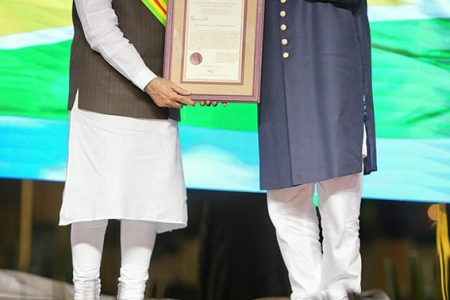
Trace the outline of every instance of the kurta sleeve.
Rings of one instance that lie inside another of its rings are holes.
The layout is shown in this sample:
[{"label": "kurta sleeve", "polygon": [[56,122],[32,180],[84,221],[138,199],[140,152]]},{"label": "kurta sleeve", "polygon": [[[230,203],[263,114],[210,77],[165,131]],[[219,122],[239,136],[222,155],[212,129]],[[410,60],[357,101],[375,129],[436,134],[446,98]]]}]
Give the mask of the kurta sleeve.
[{"label": "kurta sleeve", "polygon": [[120,27],[117,16],[112,6],[112,0],[75,0],[75,4],[83,29],[86,39],[93,50],[99,52],[106,61],[125,77],[142,90],[144,90],[147,84],[157,76],[149,69],[136,49],[124,35]]}]

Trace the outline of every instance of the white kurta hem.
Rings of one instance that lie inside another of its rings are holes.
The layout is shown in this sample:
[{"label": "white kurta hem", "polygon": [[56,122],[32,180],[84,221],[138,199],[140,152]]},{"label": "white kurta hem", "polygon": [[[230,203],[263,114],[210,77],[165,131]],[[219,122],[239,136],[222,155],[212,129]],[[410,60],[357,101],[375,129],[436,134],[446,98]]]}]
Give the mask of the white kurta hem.
[{"label": "white kurta hem", "polygon": [[79,109],[77,100],[70,114],[69,152],[67,174],[59,225],[66,225],[76,222],[110,219],[142,220],[156,223],[158,233],[186,227],[187,219],[186,189],[183,174],[177,122],[172,120],[142,119],[108,115]]},{"label": "white kurta hem", "polygon": [[151,222],[156,224],[156,229],[157,233],[162,233],[179,229],[187,228],[187,222],[183,223],[172,222],[165,220],[163,221],[150,218],[140,218],[118,217],[120,216],[114,217],[115,216],[102,217],[98,216],[96,219],[92,219],[80,220],[78,219],[73,221],[65,220],[65,223],[59,222],[59,226],[64,226],[69,225],[73,223],[80,222],[84,222],[104,220],[125,220],[140,221],[144,221]]}]

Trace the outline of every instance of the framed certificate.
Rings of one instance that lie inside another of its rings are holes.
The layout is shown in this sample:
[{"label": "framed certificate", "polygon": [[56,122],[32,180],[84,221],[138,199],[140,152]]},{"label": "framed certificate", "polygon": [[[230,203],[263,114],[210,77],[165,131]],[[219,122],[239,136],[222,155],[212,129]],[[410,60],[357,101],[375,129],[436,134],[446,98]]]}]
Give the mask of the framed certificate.
[{"label": "framed certificate", "polygon": [[209,100],[235,102],[259,102],[261,73],[263,29],[264,5],[264,0],[168,0],[164,66],[164,77],[193,93],[192,100]]}]

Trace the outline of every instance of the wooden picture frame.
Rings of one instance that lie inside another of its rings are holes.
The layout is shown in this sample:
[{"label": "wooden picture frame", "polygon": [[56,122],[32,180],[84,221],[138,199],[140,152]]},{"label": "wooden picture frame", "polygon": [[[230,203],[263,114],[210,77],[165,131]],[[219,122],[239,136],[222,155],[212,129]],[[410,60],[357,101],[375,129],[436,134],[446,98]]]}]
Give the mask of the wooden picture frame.
[{"label": "wooden picture frame", "polygon": [[183,88],[192,92],[191,99],[199,101],[206,100],[217,101],[258,103],[260,96],[264,11],[264,0],[168,0],[164,61],[164,76]]}]

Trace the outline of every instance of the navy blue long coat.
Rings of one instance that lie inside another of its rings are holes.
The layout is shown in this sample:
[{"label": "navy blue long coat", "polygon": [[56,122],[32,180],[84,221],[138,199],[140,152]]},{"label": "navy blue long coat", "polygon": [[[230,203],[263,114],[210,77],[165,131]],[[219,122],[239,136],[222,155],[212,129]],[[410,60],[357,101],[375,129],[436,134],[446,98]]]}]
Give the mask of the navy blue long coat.
[{"label": "navy blue long coat", "polygon": [[364,122],[366,127],[368,156],[364,161],[365,175],[377,169],[376,160],[375,136],[371,73],[371,57],[370,34],[366,0],[317,1],[309,0],[266,0],[263,60],[262,93],[259,111],[260,167],[261,189],[278,189],[362,172],[362,147]]}]

